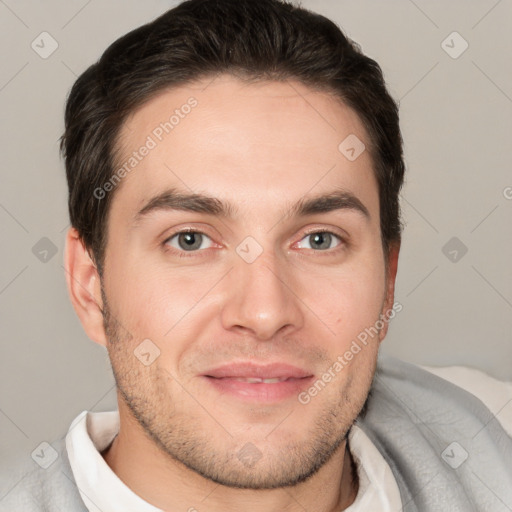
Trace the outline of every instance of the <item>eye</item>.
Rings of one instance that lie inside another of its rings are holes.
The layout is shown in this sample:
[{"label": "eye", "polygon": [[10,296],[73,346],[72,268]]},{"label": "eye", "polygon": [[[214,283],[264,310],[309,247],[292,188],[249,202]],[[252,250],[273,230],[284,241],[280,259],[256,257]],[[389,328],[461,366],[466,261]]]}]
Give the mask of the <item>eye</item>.
[{"label": "eye", "polygon": [[[331,249],[343,243],[343,239],[339,236],[331,232],[327,231],[318,231],[308,234],[298,243],[301,244],[303,240],[309,240],[308,244],[309,246],[298,248],[304,248],[318,250],[323,251]],[[338,239],[339,243],[333,247],[332,244]]]},{"label": "eye", "polygon": [[196,252],[200,249],[207,249],[212,246],[212,242],[209,236],[199,231],[185,230],[187,231],[181,231],[174,234],[165,240],[164,244],[170,246],[174,249],[180,252]]}]

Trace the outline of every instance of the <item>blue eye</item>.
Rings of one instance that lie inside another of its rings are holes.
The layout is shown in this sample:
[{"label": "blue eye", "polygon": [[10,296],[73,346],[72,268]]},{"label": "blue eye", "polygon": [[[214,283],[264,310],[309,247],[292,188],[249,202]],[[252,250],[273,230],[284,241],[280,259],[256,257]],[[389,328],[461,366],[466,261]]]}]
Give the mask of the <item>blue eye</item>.
[{"label": "blue eye", "polygon": [[[166,240],[165,244],[170,246],[179,251],[191,252],[195,252],[200,249],[206,249],[211,247],[211,239],[205,234],[198,231],[181,231],[173,235]],[[209,243],[207,242],[210,241],[210,245],[204,246]]]},{"label": "blue eye", "polygon": [[[309,246],[305,248],[323,251],[334,248],[344,242],[338,235],[328,231],[319,231],[308,234],[300,241],[310,239]],[[336,238],[339,242],[336,246],[332,247],[332,244],[335,240]]]}]

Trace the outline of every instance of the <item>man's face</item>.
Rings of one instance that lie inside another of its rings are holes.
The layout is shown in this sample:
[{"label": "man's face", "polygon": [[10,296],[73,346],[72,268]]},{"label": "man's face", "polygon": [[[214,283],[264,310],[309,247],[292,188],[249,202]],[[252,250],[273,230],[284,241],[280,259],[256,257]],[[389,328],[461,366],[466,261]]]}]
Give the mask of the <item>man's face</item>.
[{"label": "man's face", "polygon": [[[110,210],[103,288],[108,307],[105,325],[110,340],[108,349],[121,400],[120,413],[134,416],[136,424],[167,454],[202,475],[225,485],[255,488],[268,488],[294,484],[313,474],[336,452],[365,401],[373,376],[381,334],[369,339],[357,354],[315,393],[308,392],[351,346],[361,332],[375,324],[380,314],[390,307],[380,231],[378,190],[368,150],[353,161],[337,148],[351,134],[368,145],[367,136],[356,114],[338,101],[295,82],[244,84],[233,77],[225,76],[163,92],[129,117],[120,133],[119,167],[144,145],[150,148],[120,183]],[[232,206],[225,216],[202,206],[194,211],[170,207],[171,193],[205,195]],[[291,206],[319,196],[345,192],[344,208],[317,208],[302,215]],[[179,119],[167,133],[161,126],[177,110]],[[273,379],[268,382],[255,382],[259,376]]]}]

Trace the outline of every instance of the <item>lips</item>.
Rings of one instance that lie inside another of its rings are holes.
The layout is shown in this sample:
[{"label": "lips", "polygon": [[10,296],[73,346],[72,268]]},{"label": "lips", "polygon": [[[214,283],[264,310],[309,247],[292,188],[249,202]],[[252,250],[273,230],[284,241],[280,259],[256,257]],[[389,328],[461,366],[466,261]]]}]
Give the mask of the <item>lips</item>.
[{"label": "lips", "polygon": [[258,365],[253,362],[241,362],[222,366],[209,370],[204,373],[205,376],[220,379],[224,378],[239,379],[244,379],[245,382],[256,383],[266,381],[273,381],[278,382],[291,379],[300,379],[313,376],[310,372],[295,366],[284,363],[274,363],[262,365]]},{"label": "lips", "polygon": [[298,367],[283,363],[276,363],[261,365],[249,361],[221,366],[210,370],[201,376],[215,392],[220,393],[223,397],[230,396],[238,400],[269,404],[282,402],[284,400],[294,399],[303,389],[309,385],[313,379],[313,375],[309,372]]}]

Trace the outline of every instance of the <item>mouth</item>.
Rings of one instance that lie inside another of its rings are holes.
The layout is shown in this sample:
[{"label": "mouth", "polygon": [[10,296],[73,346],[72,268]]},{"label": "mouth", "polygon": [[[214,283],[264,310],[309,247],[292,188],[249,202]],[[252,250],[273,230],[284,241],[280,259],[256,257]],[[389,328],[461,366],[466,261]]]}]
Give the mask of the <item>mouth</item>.
[{"label": "mouth", "polygon": [[267,378],[265,379],[261,378],[245,377],[247,378],[237,377],[233,379],[240,382],[245,382],[253,384],[256,383],[260,383],[271,384],[279,382],[282,382],[286,380],[289,380],[289,378],[280,377],[272,378]]},{"label": "mouth", "polygon": [[295,397],[304,389],[309,386],[314,377],[311,373],[298,367],[280,363],[276,363],[264,365],[257,365],[252,362],[246,362],[223,366],[210,370],[201,376],[213,390],[220,394],[247,401],[269,403],[274,403]]}]

